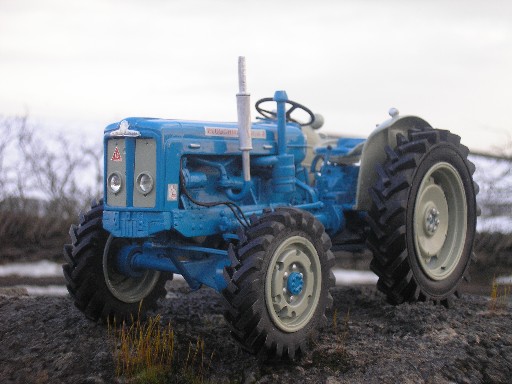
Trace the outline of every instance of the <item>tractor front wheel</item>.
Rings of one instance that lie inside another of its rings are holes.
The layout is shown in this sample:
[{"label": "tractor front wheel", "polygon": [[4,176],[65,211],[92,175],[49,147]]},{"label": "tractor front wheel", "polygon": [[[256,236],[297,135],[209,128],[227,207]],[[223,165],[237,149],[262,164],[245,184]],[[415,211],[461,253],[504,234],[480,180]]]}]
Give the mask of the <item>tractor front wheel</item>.
[{"label": "tractor front wheel", "polygon": [[155,271],[144,271],[137,277],[131,277],[121,274],[116,267],[117,254],[123,245],[130,244],[128,240],[112,237],[102,228],[103,203],[93,204],[91,210],[82,215],[78,226],[74,225],[70,227],[71,244],[64,246],[64,255],[67,261],[63,266],[63,270],[67,283],[67,288],[74,301],[75,305],[91,320],[111,321],[115,318],[119,322],[125,321],[130,322],[144,316],[146,311],[155,307],[157,299],[165,295],[165,282],[172,278],[172,274],[166,274]]},{"label": "tractor front wheel", "polygon": [[332,298],[328,290],[334,285],[334,277],[331,270],[335,260],[330,250],[331,242],[321,223],[310,213],[291,208],[283,208],[265,214],[247,229],[237,249],[230,248],[230,256],[233,264],[225,270],[229,286],[222,292],[228,306],[226,318],[231,327],[234,337],[248,350],[253,353],[265,353],[272,356],[293,358],[306,350],[308,341],[312,338],[325,320],[325,310],[332,305]]}]

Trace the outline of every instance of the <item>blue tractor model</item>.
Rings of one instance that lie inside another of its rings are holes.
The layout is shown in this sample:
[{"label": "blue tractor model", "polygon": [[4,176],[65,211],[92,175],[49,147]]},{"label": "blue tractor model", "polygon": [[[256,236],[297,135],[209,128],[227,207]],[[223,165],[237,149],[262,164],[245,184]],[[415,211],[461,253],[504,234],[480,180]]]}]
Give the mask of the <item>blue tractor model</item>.
[{"label": "blue tractor model", "polygon": [[[472,179],[475,167],[468,159],[468,150],[457,135],[433,128],[423,119],[412,116],[400,116],[395,109],[390,110],[391,118],[378,126],[367,139],[339,138],[316,147],[311,161],[305,161],[313,143],[308,143],[304,132],[314,125],[315,115],[306,107],[289,99],[284,91],[277,91],[273,97],[259,100],[255,107],[262,116],[255,123],[250,120],[250,97],[246,90],[245,61],[241,56],[239,63],[238,123],[226,123],[138,118],[129,118],[107,127],[104,133],[104,198],[91,207],[70,230],[71,244],[65,246],[66,263],[63,267],[69,292],[76,306],[93,321],[130,320],[156,307],[157,300],[167,294],[164,285],[175,274],[180,274],[193,290],[205,285],[221,293],[226,304],[225,318],[234,336],[247,351],[292,359],[305,351],[309,342],[326,320],[325,312],[333,304],[329,289],[335,285],[333,251],[369,248],[373,254],[371,268],[379,277],[377,286],[392,304],[429,300],[448,306],[463,279],[467,277],[475,233],[477,210],[475,195],[479,189]],[[309,121],[301,122],[294,118],[299,111],[305,112]]]}]

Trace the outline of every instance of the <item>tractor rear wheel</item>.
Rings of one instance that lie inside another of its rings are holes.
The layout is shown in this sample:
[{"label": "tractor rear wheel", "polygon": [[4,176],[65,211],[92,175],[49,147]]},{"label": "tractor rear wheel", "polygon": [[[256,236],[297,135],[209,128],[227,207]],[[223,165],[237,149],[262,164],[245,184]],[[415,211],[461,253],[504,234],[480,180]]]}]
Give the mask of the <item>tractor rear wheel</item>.
[{"label": "tractor rear wheel", "polygon": [[155,308],[157,299],[165,295],[165,282],[172,278],[172,274],[166,274],[155,271],[146,271],[141,273],[140,277],[127,277],[116,270],[116,257],[119,250],[128,240],[111,237],[102,227],[102,221],[103,205],[101,201],[93,204],[90,210],[81,216],[79,226],[72,225],[70,229],[71,243],[64,247],[64,255],[67,261],[63,266],[63,270],[67,283],[67,288],[74,301],[75,305],[90,319],[94,321],[102,320],[106,322],[114,320],[130,322],[144,316],[147,310]]},{"label": "tractor rear wheel", "polygon": [[222,292],[227,304],[226,319],[231,327],[233,335],[249,352],[292,359],[306,350],[308,341],[315,335],[319,327],[326,321],[325,310],[332,305],[332,298],[329,292],[335,281],[331,269],[334,263],[334,256],[330,250],[331,242],[322,225],[314,216],[307,212],[291,208],[280,208],[273,212],[264,214],[246,230],[237,248],[231,247],[229,251],[232,265],[224,270],[229,286]]},{"label": "tractor rear wheel", "polygon": [[457,289],[464,277],[468,278],[468,267],[473,255],[477,210],[475,195],[479,189],[472,179],[475,167],[467,158],[469,150],[460,143],[460,138],[448,131],[430,129],[420,131],[410,130],[407,138],[399,134],[397,138],[398,146],[394,149],[386,148],[387,160],[377,167],[378,180],[370,192],[373,202],[369,215],[371,233],[368,238],[368,244],[373,253],[371,268],[379,277],[378,288],[386,294],[389,303],[398,304],[407,301],[432,301],[448,306],[452,296],[457,294]]}]

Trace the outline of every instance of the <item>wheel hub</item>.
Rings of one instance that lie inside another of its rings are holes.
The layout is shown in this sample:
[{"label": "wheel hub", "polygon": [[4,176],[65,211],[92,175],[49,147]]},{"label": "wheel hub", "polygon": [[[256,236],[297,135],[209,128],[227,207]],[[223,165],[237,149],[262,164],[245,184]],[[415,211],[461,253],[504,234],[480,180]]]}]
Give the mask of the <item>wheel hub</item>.
[{"label": "wheel hub", "polygon": [[421,267],[428,277],[434,280],[443,280],[454,271],[462,254],[467,223],[467,205],[462,180],[456,169],[451,164],[442,162],[434,165],[426,174],[419,187],[414,210],[414,237],[417,259]]},{"label": "wheel hub", "polygon": [[436,256],[444,245],[448,229],[448,224],[447,220],[449,214],[447,200],[443,189],[435,183],[433,178],[429,178],[426,182],[417,200],[417,214],[420,214],[418,218],[423,221],[423,225],[417,229],[417,239],[421,255],[426,263],[430,262],[431,258]]},{"label": "wheel hub", "polygon": [[275,251],[270,262],[265,284],[265,291],[267,307],[272,320],[277,327],[286,332],[294,332],[302,328],[312,317],[318,303],[321,289],[321,269],[318,255],[312,243],[301,236],[293,236],[283,241]]},{"label": "wheel hub", "polygon": [[[129,264],[132,256],[137,252],[137,248],[129,245],[127,241],[123,239],[115,238],[111,235],[108,239],[105,246],[103,256],[103,273],[106,285],[110,292],[119,300],[126,303],[134,303],[139,302],[149,295],[157,283],[160,276],[160,272],[151,270],[143,271],[134,271]],[[119,270],[124,268],[124,273]]]},{"label": "wheel hub", "polygon": [[304,284],[303,274],[298,272],[293,272],[288,276],[287,281],[287,288],[289,292],[293,295],[297,295],[301,293],[303,288]]},{"label": "wheel hub", "polygon": [[427,209],[425,216],[425,228],[427,232],[427,234],[434,235],[438,229],[439,228],[440,220],[440,213],[435,207],[431,207],[433,208]]}]

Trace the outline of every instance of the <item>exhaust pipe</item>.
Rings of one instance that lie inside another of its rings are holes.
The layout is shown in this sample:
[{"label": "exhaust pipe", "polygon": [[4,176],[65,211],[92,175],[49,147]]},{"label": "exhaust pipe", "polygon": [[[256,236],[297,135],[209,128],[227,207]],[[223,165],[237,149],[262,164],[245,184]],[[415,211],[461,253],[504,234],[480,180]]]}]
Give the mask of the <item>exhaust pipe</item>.
[{"label": "exhaust pipe", "polygon": [[228,198],[235,201],[240,201],[250,194],[251,187],[250,162],[250,152],[252,149],[251,124],[250,109],[250,95],[247,91],[245,57],[241,56],[240,55],[238,64],[239,86],[239,93],[237,93],[238,132],[239,142],[239,148],[242,153],[242,167],[244,183],[240,192],[234,192],[231,188],[224,190]]},{"label": "exhaust pipe", "polygon": [[244,181],[248,183],[251,179],[250,170],[250,152],[253,148],[252,146],[251,127],[250,104],[250,95],[247,91],[245,56],[240,56],[238,63],[239,87],[239,93],[236,95],[237,99],[238,125],[238,130],[240,150],[242,151],[242,164]]}]

